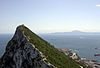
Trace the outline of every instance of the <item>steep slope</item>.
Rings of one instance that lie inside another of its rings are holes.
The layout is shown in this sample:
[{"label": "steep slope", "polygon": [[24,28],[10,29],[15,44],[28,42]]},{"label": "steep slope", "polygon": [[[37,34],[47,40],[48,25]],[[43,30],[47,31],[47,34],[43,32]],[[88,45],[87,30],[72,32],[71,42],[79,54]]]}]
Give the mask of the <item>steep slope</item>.
[{"label": "steep slope", "polygon": [[23,25],[21,25],[17,27],[15,34],[12,39],[11,39],[7,45],[5,53],[1,59],[0,62],[0,68],[57,68],[55,67],[60,68],[80,68],[80,65],[73,60],[71,59],[63,53],[59,51],[55,47],[51,45],[46,41],[41,38],[26,27]]},{"label": "steep slope", "polygon": [[13,38],[10,40],[6,48],[6,52],[5,53],[1,59],[1,61],[0,68],[54,68],[54,66],[49,64],[48,63],[43,60],[45,60],[43,54],[40,52],[39,51],[36,47],[35,49],[35,45],[29,42],[28,38],[24,35],[24,31],[20,30],[23,28],[18,27]]}]

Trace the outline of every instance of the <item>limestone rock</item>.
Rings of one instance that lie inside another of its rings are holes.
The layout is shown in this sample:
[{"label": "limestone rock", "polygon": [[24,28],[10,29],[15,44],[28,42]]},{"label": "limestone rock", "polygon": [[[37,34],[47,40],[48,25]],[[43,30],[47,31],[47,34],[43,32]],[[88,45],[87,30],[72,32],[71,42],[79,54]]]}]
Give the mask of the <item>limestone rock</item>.
[{"label": "limestone rock", "polygon": [[0,61],[0,68],[54,68],[56,67],[48,62],[47,61],[46,59],[40,51],[36,48],[35,49],[35,45],[29,42],[28,38],[24,35],[24,31],[21,31],[19,27],[21,26],[19,26],[16,30],[16,31],[13,37],[9,42],[7,45],[6,50]]}]

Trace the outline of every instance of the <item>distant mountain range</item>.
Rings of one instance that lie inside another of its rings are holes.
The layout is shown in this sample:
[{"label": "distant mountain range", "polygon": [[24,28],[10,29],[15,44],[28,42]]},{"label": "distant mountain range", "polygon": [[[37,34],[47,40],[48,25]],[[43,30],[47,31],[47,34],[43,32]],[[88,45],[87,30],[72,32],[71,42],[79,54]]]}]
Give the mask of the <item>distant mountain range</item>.
[{"label": "distant mountain range", "polygon": [[70,32],[59,32],[51,33],[49,34],[56,35],[100,35],[100,32],[83,32],[78,30],[74,30]]}]

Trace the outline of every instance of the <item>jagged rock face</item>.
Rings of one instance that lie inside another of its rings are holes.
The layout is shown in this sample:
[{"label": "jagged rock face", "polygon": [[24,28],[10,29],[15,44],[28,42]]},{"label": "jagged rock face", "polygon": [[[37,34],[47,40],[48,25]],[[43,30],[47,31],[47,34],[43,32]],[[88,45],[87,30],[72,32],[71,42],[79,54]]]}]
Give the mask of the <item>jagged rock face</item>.
[{"label": "jagged rock face", "polygon": [[55,68],[53,65],[49,64],[48,65],[48,61],[47,63],[45,59],[44,61],[44,57],[39,50],[36,48],[35,48],[34,44],[30,43],[24,34],[23,30],[22,32],[18,27],[17,29],[14,36],[9,42],[6,48],[6,50],[0,61],[0,68]]}]

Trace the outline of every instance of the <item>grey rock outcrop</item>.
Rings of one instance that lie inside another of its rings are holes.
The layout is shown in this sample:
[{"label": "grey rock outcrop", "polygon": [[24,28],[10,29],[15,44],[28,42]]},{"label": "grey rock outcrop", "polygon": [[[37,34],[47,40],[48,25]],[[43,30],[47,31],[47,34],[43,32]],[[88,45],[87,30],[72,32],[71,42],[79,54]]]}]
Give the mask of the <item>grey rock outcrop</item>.
[{"label": "grey rock outcrop", "polygon": [[54,68],[56,67],[48,62],[47,61],[44,55],[36,48],[35,49],[35,45],[29,42],[28,38],[24,35],[24,31],[21,31],[20,29],[20,25],[16,30],[16,31],[13,37],[9,42],[7,45],[6,50],[0,61],[0,68]]}]

